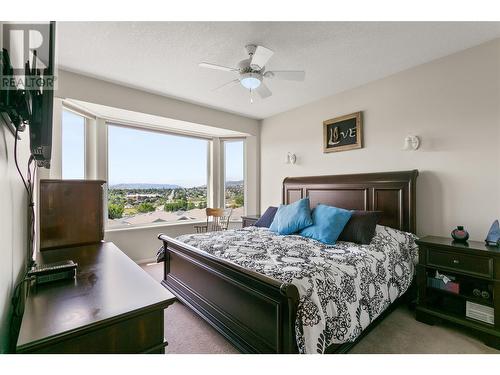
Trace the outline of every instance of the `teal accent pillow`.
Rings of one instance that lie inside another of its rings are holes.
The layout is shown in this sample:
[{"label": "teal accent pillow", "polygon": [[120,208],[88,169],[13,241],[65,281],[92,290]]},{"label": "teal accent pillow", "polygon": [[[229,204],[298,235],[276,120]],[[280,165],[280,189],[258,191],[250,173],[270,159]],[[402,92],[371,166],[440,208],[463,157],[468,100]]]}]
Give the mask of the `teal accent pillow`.
[{"label": "teal accent pillow", "polygon": [[295,233],[308,226],[312,225],[313,221],[311,217],[310,203],[308,198],[305,198],[288,205],[280,205],[277,211],[269,229],[282,235],[286,235]]},{"label": "teal accent pillow", "polygon": [[299,234],[302,236],[314,239],[323,243],[331,245],[335,244],[337,239],[348,222],[352,215],[352,211],[320,204],[312,211],[312,217],[314,224],[302,230]]}]

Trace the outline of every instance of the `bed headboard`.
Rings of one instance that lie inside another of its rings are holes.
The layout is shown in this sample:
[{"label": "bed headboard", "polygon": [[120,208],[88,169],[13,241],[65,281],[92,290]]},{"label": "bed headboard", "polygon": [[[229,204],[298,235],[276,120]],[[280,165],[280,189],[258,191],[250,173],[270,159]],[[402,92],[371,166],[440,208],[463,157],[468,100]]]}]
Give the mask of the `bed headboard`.
[{"label": "bed headboard", "polygon": [[416,179],[418,175],[418,170],[407,171],[323,176],[299,177],[288,177],[283,180],[283,204],[289,204],[305,197],[309,197],[312,208],[321,203],[351,210],[375,210],[383,212],[380,224],[408,232],[416,233]]}]

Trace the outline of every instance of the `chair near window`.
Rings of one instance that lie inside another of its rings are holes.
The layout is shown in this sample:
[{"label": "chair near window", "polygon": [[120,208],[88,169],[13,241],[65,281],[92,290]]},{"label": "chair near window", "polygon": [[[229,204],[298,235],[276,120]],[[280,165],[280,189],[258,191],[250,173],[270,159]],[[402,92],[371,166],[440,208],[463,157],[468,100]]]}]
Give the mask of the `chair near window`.
[{"label": "chair near window", "polygon": [[206,224],[195,225],[196,233],[202,233],[214,231],[222,231],[228,229],[229,221],[232,213],[232,209],[214,208],[206,208],[206,214],[207,220]]}]

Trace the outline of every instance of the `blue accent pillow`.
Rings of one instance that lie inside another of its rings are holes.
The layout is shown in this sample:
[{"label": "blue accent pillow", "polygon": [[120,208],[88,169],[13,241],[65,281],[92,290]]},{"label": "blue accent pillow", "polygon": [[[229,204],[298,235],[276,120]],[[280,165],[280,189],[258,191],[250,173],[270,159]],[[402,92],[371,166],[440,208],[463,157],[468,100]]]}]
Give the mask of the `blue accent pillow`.
[{"label": "blue accent pillow", "polygon": [[313,221],[311,217],[310,203],[308,198],[305,198],[288,205],[280,205],[273,220],[269,229],[282,235],[286,235],[295,233],[308,226],[312,225]]},{"label": "blue accent pillow", "polygon": [[302,236],[314,239],[323,243],[331,245],[335,244],[337,239],[348,222],[352,215],[352,211],[321,204],[318,204],[312,212],[312,217],[314,224],[302,230],[299,234]]},{"label": "blue accent pillow", "polygon": [[254,226],[259,227],[264,227],[269,228],[274,219],[276,213],[278,209],[277,207],[270,206],[259,219],[255,222]]}]

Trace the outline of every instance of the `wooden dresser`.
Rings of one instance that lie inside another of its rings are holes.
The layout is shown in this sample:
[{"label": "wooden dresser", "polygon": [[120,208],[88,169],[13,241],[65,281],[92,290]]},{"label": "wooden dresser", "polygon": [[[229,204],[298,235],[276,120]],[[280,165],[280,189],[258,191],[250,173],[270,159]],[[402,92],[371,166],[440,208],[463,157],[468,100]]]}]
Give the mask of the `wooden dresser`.
[{"label": "wooden dresser", "polygon": [[103,206],[105,181],[99,180],[40,180],[40,247],[41,251],[48,249],[87,244],[100,242],[104,237],[104,215]]},{"label": "wooden dresser", "polygon": [[112,243],[101,242],[97,244],[48,250],[39,253],[37,263],[41,264],[70,259],[78,263],[77,275],[75,279],[44,284],[30,288],[26,303],[17,344],[17,353],[164,353],[167,343],[164,339],[164,309],[174,301],[175,297],[151,277]]},{"label": "wooden dresser", "polygon": [[21,353],[164,353],[167,343],[164,339],[164,309],[174,301],[175,297],[150,276],[111,242],[104,242],[104,218],[103,205],[105,180],[40,180],[40,251],[35,262],[40,265],[62,261],[71,260],[78,264],[75,279],[61,280],[30,287],[17,340],[16,352]]},{"label": "wooden dresser", "polygon": [[[430,324],[443,320],[460,325],[473,331],[488,345],[500,349],[500,248],[486,246],[483,242],[470,241],[466,244],[456,243],[452,239],[440,237],[426,237],[416,241],[419,246],[419,262],[417,269],[418,303],[416,311],[417,320]],[[446,283],[442,282],[442,275],[447,276]]]}]

